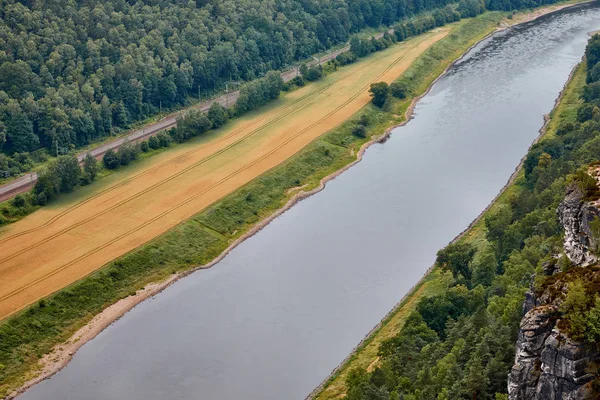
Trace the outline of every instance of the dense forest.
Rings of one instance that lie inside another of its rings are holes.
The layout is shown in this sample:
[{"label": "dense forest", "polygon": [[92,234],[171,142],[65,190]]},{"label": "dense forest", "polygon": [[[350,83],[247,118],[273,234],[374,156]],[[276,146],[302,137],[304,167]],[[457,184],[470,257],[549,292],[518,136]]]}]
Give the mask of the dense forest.
[{"label": "dense forest", "polygon": [[[432,399],[506,399],[508,374],[515,358],[515,346],[525,292],[530,286],[534,272],[541,278],[541,262],[557,263],[561,270],[579,276],[584,269],[574,269],[562,249],[564,234],[555,210],[565,196],[567,185],[578,184],[584,192],[598,197],[596,182],[586,172],[589,164],[597,162],[600,149],[600,35],[594,35],[586,49],[587,85],[583,88],[582,103],[576,111],[560,124],[554,133],[532,147],[526,158],[523,178],[518,180],[509,198],[499,203],[485,219],[485,239],[478,241],[463,240],[448,246],[437,254],[437,265],[451,275],[451,285],[445,293],[421,300],[397,336],[384,342],[379,349],[380,363],[373,371],[352,370],[347,381],[348,400]],[[591,342],[600,341],[600,298],[581,289],[567,292],[565,304],[575,306],[562,308],[560,318],[569,323],[566,330],[570,337]],[[536,291],[546,282],[537,278],[535,285]]]},{"label": "dense forest", "polygon": [[[421,12],[447,6],[452,0],[247,0],[243,1],[225,0],[106,0],[57,0],[0,0],[0,149],[13,158],[0,160],[4,169],[17,173],[28,168],[30,163],[22,154],[46,147],[56,152],[64,152],[103,138],[128,127],[134,122],[186,103],[189,98],[207,95],[221,89],[227,81],[247,81],[293,64],[329,47],[347,41],[352,34],[366,27],[388,26]],[[509,10],[546,3],[541,1],[491,0],[487,8]],[[483,0],[462,0],[458,8],[463,16],[475,15],[485,8]]]}]

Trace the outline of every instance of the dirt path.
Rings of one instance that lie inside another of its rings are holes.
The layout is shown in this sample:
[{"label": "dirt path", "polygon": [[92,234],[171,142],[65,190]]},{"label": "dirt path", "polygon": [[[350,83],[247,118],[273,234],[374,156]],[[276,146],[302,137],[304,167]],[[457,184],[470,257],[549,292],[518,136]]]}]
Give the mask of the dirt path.
[{"label": "dirt path", "polygon": [[0,311],[1,319],[79,279],[171,228],[270,169],[286,160],[315,139],[351,116],[369,101],[368,86],[375,81],[392,81],[404,71],[419,54],[448,33],[440,30],[403,43],[366,59],[286,96],[264,111],[235,121],[225,129],[207,137],[204,142],[178,147],[108,179],[90,190],[78,192],[79,202],[69,198],[61,204],[41,210],[0,231]]}]

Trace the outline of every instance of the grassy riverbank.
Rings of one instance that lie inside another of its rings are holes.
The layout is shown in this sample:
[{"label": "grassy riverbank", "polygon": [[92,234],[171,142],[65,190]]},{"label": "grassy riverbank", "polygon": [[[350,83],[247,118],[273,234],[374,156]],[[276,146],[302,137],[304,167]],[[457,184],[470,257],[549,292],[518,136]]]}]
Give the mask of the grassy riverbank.
[{"label": "grassy riverbank", "polygon": [[[452,280],[451,274],[435,267],[403,300],[382,322],[381,326],[374,330],[371,334],[316,393],[313,398],[321,400],[342,398],[346,392],[346,381],[351,371],[360,370],[372,371],[379,361],[378,352],[380,345],[387,340],[395,336],[401,329],[405,322],[420,300],[426,297],[437,295],[445,291]],[[556,131],[561,123],[575,121],[577,110],[582,102],[580,98],[586,79],[586,68],[582,62],[575,69],[561,96],[560,101],[550,115],[550,119],[546,125],[538,141],[540,142],[556,137]],[[506,188],[472,226],[458,239],[459,243],[469,244],[480,250],[486,243],[486,235],[485,218],[498,213],[499,209],[510,205],[523,189],[525,178],[524,170],[520,167]]]},{"label": "grassy riverbank", "polygon": [[[12,317],[0,324],[0,394],[4,394],[21,385],[34,375],[39,358],[50,351],[54,346],[66,340],[78,329],[90,321],[92,317],[117,300],[128,296],[149,283],[164,279],[171,275],[208,263],[257,223],[271,215],[301,189],[307,191],[319,186],[321,179],[355,161],[359,150],[374,135],[378,135],[404,119],[403,115],[411,100],[400,102],[393,101],[382,111],[369,105],[350,120],[314,142],[294,157],[169,232],[108,265],[103,269]],[[487,13],[474,19],[464,20],[450,26],[452,33],[430,49],[405,73],[403,78],[416,93],[423,92],[451,61],[455,59],[474,43],[495,29],[502,17],[501,13]],[[351,133],[362,114],[367,116],[367,138],[358,138]]]}]

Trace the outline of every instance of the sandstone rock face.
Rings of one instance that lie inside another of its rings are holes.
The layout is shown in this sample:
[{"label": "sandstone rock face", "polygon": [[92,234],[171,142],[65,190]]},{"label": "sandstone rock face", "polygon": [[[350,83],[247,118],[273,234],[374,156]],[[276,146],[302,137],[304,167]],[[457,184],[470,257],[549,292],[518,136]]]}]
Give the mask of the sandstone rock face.
[{"label": "sandstone rock face", "polygon": [[[573,341],[560,332],[556,324],[560,315],[558,311],[563,299],[551,296],[547,292],[537,295],[531,290],[527,292],[523,308],[524,316],[521,322],[516,348],[515,363],[509,375],[508,382],[509,400],[555,400],[595,399],[590,383],[597,375],[597,367],[600,363],[600,354],[596,344],[586,344]],[[597,257],[590,251],[597,246],[591,233],[590,222],[600,213],[594,204],[584,202],[584,196],[577,186],[572,186],[567,189],[566,197],[557,210],[560,221],[565,230],[564,251],[575,266],[584,267],[597,262]],[[541,265],[545,275],[553,275],[560,272],[554,263],[548,262]],[[559,293],[567,290],[566,282],[557,281],[552,289]]]},{"label": "sandstone rock face", "polygon": [[588,384],[596,377],[589,368],[600,360],[599,354],[594,346],[574,342],[561,334],[556,327],[556,307],[552,305],[544,305],[533,308],[526,314],[521,323],[517,345],[515,363],[509,376],[509,400],[549,400],[594,399],[591,388]]},{"label": "sandstone rock face", "polygon": [[567,195],[558,207],[557,212],[561,223],[565,231],[564,249],[566,254],[573,263],[578,266],[586,266],[591,264],[597,262],[597,257],[591,253],[590,249],[595,248],[597,244],[593,238],[591,233],[590,224],[594,217],[600,215],[598,209],[592,204],[583,201],[584,197],[582,192],[576,185],[572,185],[567,190]]}]

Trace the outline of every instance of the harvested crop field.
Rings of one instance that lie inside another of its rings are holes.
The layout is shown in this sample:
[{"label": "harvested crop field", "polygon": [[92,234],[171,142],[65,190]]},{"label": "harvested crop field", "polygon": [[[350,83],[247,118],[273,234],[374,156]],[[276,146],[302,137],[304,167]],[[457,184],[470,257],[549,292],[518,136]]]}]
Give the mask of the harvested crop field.
[{"label": "harvested crop field", "polygon": [[290,93],[260,111],[232,121],[224,128],[124,169],[47,207],[0,231],[0,320],[32,303],[82,278],[111,261],[170,229],[270,169],[280,164],[318,137],[347,119],[370,101],[368,89],[371,82],[393,81],[427,48],[447,34],[447,30],[440,29],[374,54],[315,83]]}]

